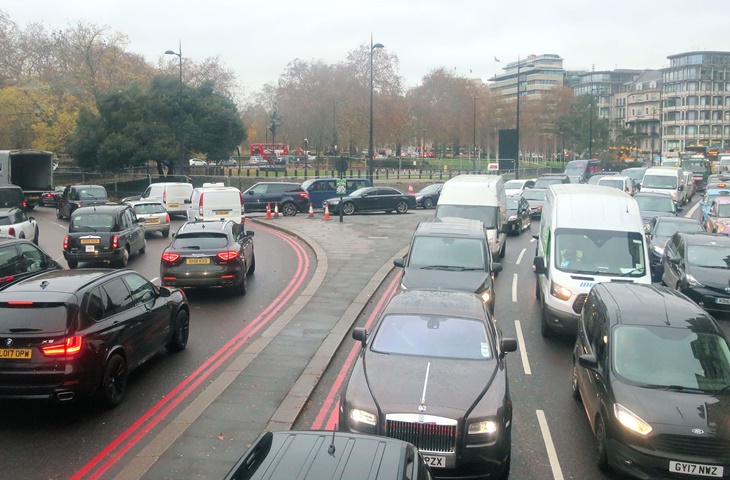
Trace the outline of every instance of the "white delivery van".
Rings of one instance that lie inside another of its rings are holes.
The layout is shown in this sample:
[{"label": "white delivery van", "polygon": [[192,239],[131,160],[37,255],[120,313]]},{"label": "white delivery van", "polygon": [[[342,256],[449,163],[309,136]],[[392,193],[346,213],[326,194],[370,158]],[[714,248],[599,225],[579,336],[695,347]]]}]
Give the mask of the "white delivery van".
[{"label": "white delivery van", "polygon": [[159,201],[170,215],[186,215],[188,208],[184,200],[190,200],[193,190],[193,185],[190,183],[176,182],[162,182],[150,184],[141,196],[141,200],[152,200]]},{"label": "white delivery van", "polygon": [[231,220],[240,224],[244,223],[245,217],[243,205],[243,199],[241,191],[234,187],[227,187],[220,183],[206,183],[203,187],[195,188],[192,193],[191,198],[185,202],[187,205],[187,217],[188,221],[202,220]]},{"label": "white delivery van", "polygon": [[684,184],[685,178],[683,169],[678,167],[650,167],[646,172],[642,184],[641,193],[663,193],[671,195],[676,204],[680,206],[685,203],[684,190]]},{"label": "white delivery van", "polygon": [[482,221],[486,231],[491,252],[493,258],[501,258],[505,255],[506,241],[505,224],[507,220],[506,211],[506,197],[502,176],[496,175],[458,175],[445,182],[440,195],[436,212],[436,218],[458,217]]},{"label": "white delivery van", "polygon": [[573,335],[577,332],[578,321],[588,293],[594,284],[604,282],[618,282],[650,284],[651,278],[643,223],[636,200],[617,189],[596,185],[572,184],[562,184],[549,186],[543,207],[534,265],[536,276],[536,296],[542,306],[541,331],[544,338],[558,332]]}]

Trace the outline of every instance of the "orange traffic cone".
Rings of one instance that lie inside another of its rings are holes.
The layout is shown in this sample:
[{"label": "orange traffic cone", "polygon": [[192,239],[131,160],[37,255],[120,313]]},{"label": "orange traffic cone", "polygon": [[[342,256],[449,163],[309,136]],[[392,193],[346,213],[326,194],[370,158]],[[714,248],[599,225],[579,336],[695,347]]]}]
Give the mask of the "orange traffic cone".
[{"label": "orange traffic cone", "polygon": [[325,211],[323,219],[326,220],[330,220],[330,214],[328,206],[328,203],[325,203]]},{"label": "orange traffic cone", "polygon": [[408,190],[408,194],[413,194],[414,192],[413,185],[411,184],[409,184]]},{"label": "orange traffic cone", "polygon": [[314,214],[312,202],[310,202],[309,207],[308,218],[314,218]]},{"label": "orange traffic cone", "polygon": [[279,218],[279,216],[278,203],[275,203],[274,218]]},{"label": "orange traffic cone", "polygon": [[270,219],[274,218],[272,216],[270,205],[270,203],[267,203],[266,212],[266,219]]}]

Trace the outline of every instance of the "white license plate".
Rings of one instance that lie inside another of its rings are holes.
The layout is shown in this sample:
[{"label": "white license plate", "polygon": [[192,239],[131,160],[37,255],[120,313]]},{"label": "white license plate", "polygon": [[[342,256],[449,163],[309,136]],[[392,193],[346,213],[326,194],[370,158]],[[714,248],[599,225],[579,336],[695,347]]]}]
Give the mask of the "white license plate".
[{"label": "white license plate", "polygon": [[716,302],[717,304],[726,305],[730,305],[730,298],[716,298]]},{"label": "white license plate", "polygon": [[436,468],[446,468],[446,457],[442,456],[422,455],[424,461],[429,467]]},{"label": "white license plate", "polygon": [[669,471],[675,473],[699,476],[712,477],[722,477],[724,467],[683,462],[669,461]]},{"label": "white license plate", "polygon": [[95,246],[93,245],[86,245],[85,248],[85,252],[94,252],[95,250]]}]

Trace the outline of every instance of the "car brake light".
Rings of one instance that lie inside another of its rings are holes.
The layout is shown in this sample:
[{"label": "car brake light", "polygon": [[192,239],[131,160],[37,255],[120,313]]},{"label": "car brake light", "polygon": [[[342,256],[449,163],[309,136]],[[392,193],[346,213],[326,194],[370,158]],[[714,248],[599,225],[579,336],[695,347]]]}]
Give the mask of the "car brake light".
[{"label": "car brake light", "polygon": [[166,223],[170,223],[171,220],[169,214],[166,214]]},{"label": "car brake light", "polygon": [[113,235],[111,239],[111,248],[116,249],[119,247],[119,236],[117,235]]},{"label": "car brake light", "polygon": [[69,236],[65,236],[63,242],[63,248],[64,250],[68,250],[69,248]]},{"label": "car brake light", "polygon": [[203,217],[203,207],[204,197],[204,193],[201,193],[199,201],[199,211],[198,213],[201,218]]},{"label": "car brake light", "polygon": [[308,199],[309,197],[308,193],[306,192],[301,192],[299,193],[300,197]]},{"label": "car brake light", "polygon": [[718,187],[721,188],[725,188],[726,186],[726,184],[725,183],[722,183],[718,184]]},{"label": "car brake light", "polygon": [[180,255],[175,253],[163,253],[161,259],[162,257],[162,260],[169,263],[173,263],[174,262],[180,258]]},{"label": "car brake light", "polygon": [[51,357],[60,356],[67,356],[74,355],[80,352],[83,343],[82,336],[77,335],[72,337],[67,338],[63,344],[50,345],[41,347],[40,349],[43,355]]},{"label": "car brake light", "polygon": [[241,207],[245,206],[244,205],[244,199],[243,192],[241,192],[240,195],[240,199]]},{"label": "car brake light", "polygon": [[238,256],[238,252],[236,251],[229,251],[225,252],[221,252],[217,254],[218,258],[224,261],[229,261],[234,259]]},{"label": "car brake light", "polygon": [[29,306],[33,305],[34,302],[32,301],[9,301],[7,302],[9,306]]},{"label": "car brake light", "polygon": [[166,192],[166,188],[165,186],[163,190],[162,203],[166,205],[166,196],[167,198]]},{"label": "car brake light", "polygon": [[15,229],[14,227],[10,227],[8,231],[8,234],[11,236],[15,236]]},{"label": "car brake light", "polygon": [[0,284],[6,283],[14,280],[15,278],[15,276],[10,275],[12,276],[6,276],[0,277]]},{"label": "car brake light", "polygon": [[27,203],[24,199],[24,201],[22,201],[22,207],[25,208],[27,207]]}]

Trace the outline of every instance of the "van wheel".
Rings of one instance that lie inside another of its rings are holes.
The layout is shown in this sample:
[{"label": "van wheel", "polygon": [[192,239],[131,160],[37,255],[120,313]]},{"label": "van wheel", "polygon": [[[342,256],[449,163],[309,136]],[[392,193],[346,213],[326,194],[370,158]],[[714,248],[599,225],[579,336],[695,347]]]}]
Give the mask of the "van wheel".
[{"label": "van wheel", "polygon": [[542,304],[541,321],[541,334],[543,338],[550,338],[554,337],[554,333],[549,325],[548,320],[545,303]]},{"label": "van wheel", "polygon": [[282,206],[281,208],[283,216],[295,216],[297,213],[297,209],[293,202],[285,202]]}]

